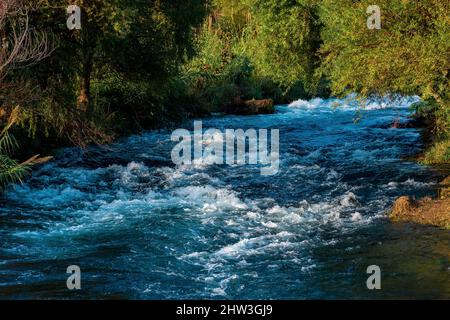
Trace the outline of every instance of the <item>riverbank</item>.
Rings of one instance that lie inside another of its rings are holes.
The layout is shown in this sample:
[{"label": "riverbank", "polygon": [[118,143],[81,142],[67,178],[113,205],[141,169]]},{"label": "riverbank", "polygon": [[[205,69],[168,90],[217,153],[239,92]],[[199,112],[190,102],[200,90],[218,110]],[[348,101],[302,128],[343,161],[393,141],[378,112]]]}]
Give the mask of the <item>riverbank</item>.
[{"label": "riverbank", "polygon": [[389,212],[389,217],[392,222],[411,222],[421,224],[432,225],[443,228],[450,229],[450,176],[441,182],[438,190],[438,194],[437,198],[425,197],[421,199],[417,200],[408,196],[402,196],[396,200],[390,213]]},{"label": "riverbank", "polygon": [[[439,183],[435,198],[429,197],[417,199],[407,196],[400,196],[394,203],[391,210],[388,215],[392,222],[409,222],[435,226],[447,229],[450,229],[450,176],[448,176]],[[434,126],[433,115],[428,112],[417,112],[411,116],[412,120],[403,126],[406,127],[414,127],[422,129],[422,139],[425,145],[423,151],[411,159],[422,164],[431,166],[446,174],[450,173],[450,165],[448,160],[450,152],[450,139],[441,138],[437,137],[433,130]]]}]

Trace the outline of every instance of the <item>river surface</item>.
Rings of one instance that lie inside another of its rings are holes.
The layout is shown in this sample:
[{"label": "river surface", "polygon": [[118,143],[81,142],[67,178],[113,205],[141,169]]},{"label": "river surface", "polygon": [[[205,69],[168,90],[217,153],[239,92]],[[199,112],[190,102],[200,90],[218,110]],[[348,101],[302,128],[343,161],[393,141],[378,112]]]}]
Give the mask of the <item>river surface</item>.
[{"label": "river surface", "polygon": [[[370,103],[359,114],[353,104],[343,100],[300,100],[288,106],[277,106],[277,114],[252,116],[218,116],[203,120],[203,128],[232,129],[280,129],[280,169],[276,176],[262,176],[259,165],[208,165],[174,166],[169,155],[175,143],[170,140],[171,131],[151,132],[129,137],[107,147],[93,147],[83,151],[74,148],[60,150],[53,161],[39,168],[25,184],[11,187],[0,201],[0,298],[15,299],[89,298],[162,299],[252,299],[437,298],[450,298],[449,232],[438,228],[389,223],[384,214],[398,195],[434,195],[436,183],[442,176],[428,168],[403,159],[418,152],[422,146],[417,129],[391,129],[392,122],[404,122],[409,114],[410,99],[389,105]],[[66,286],[68,265],[78,265],[81,269],[81,290],[69,291]],[[375,264],[381,268],[381,290],[368,290],[366,268]],[[194,123],[190,121],[181,126],[191,130]]]}]

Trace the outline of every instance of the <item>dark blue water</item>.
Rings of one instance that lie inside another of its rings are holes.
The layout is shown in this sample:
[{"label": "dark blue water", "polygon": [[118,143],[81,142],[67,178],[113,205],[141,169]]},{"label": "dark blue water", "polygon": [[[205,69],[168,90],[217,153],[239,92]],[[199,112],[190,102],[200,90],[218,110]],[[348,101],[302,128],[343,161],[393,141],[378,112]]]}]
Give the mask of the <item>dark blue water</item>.
[{"label": "dark blue water", "polygon": [[[109,147],[95,147],[82,152],[75,149],[61,150],[55,160],[36,171],[26,184],[12,187],[0,201],[0,298],[68,298],[195,299],[199,298],[234,299],[381,298],[450,298],[449,232],[435,228],[403,224],[390,224],[384,214],[398,195],[432,195],[439,175],[428,168],[402,159],[419,151],[421,147],[419,131],[412,129],[394,129],[389,126],[396,120],[405,121],[411,99],[382,108],[372,103],[362,113],[362,118],[355,124],[356,109],[344,101],[315,99],[311,101],[299,101],[290,106],[279,106],[276,114],[245,117],[227,116],[203,120],[203,128],[271,128],[280,130],[280,172],[274,176],[262,176],[258,165],[200,165],[175,167],[169,156],[174,143],[170,141],[170,132],[154,132],[131,137]],[[66,267],[77,264],[82,270],[82,291],[69,291],[66,287]],[[366,267],[377,264],[382,270],[382,290],[371,291],[366,288]]]}]

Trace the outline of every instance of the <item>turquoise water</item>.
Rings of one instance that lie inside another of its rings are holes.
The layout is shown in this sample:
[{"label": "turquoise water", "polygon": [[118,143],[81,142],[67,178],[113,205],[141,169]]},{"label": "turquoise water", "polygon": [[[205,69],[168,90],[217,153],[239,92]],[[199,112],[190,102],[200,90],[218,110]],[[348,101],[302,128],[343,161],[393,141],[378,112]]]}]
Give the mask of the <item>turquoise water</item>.
[{"label": "turquoise water", "polygon": [[[107,147],[93,147],[83,151],[72,149],[61,150],[53,161],[38,169],[26,184],[11,187],[0,201],[0,298],[24,298],[236,299],[428,298],[450,298],[449,232],[435,228],[403,224],[391,225],[384,214],[398,195],[432,195],[440,175],[426,167],[400,159],[421,150],[420,133],[414,129],[394,129],[389,126],[396,120],[405,121],[409,113],[409,106],[414,98],[390,105],[369,104],[361,113],[362,117],[355,125],[356,107],[343,100],[300,100],[288,106],[279,106],[275,115],[213,117],[203,120],[203,128],[234,129],[263,128],[280,130],[280,172],[274,176],[261,176],[259,165],[194,165],[177,167],[171,162],[170,153],[175,143],[170,141],[170,131],[152,132],[130,137]],[[77,264],[82,270],[82,291],[69,291],[66,287],[66,267]],[[382,273],[382,290],[373,291],[366,289],[366,268],[370,265],[379,265]],[[192,128],[192,121],[181,127]]]}]

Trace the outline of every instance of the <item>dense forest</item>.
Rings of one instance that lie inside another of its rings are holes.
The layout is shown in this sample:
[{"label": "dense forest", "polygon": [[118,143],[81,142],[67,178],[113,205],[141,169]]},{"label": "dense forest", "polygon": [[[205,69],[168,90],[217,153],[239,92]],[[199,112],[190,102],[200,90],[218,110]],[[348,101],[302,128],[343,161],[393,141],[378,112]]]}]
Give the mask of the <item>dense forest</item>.
[{"label": "dense forest", "polygon": [[[381,11],[381,29],[369,29],[367,8],[374,1],[334,0],[10,0],[1,0],[0,7],[0,186],[23,179],[34,165],[50,159],[35,154],[49,155],[55,147],[70,145],[83,146],[109,143],[118,137],[143,130],[165,127],[189,117],[198,117],[223,110],[236,99],[272,99],[277,103],[285,103],[300,98],[358,95],[362,104],[369,98],[417,95],[423,100],[415,106],[417,114],[426,119],[429,146],[420,159],[427,164],[449,163],[450,159],[450,96],[449,85],[450,53],[450,2],[438,0],[380,0],[376,2]],[[68,29],[68,5],[77,5],[81,10],[81,28]]]}]

